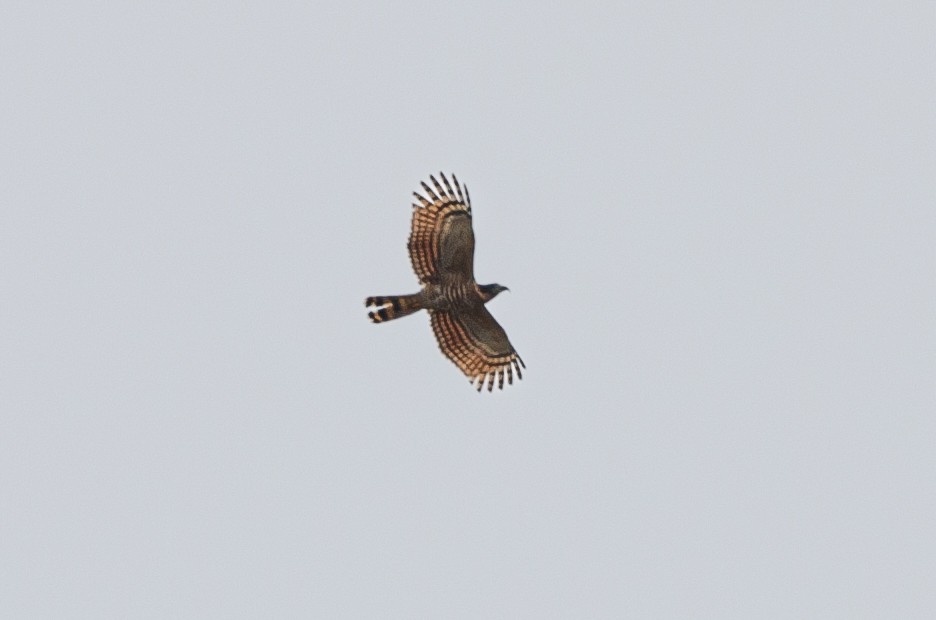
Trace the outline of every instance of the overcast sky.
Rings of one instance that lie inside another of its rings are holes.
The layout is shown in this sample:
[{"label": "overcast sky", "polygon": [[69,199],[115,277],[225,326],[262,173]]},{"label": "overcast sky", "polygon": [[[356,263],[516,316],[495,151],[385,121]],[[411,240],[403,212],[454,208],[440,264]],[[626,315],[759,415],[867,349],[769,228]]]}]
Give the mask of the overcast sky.
[{"label": "overcast sky", "polygon": [[[3,2],[0,19],[0,616],[7,618],[934,618],[936,609],[936,11],[931,2],[653,2],[632,3],[103,3]],[[406,250],[412,190],[441,170],[454,173],[472,190],[478,279],[512,288],[488,305],[527,364],[523,382],[480,396],[436,347],[425,313],[377,326],[366,321],[365,296],[417,291]]]}]

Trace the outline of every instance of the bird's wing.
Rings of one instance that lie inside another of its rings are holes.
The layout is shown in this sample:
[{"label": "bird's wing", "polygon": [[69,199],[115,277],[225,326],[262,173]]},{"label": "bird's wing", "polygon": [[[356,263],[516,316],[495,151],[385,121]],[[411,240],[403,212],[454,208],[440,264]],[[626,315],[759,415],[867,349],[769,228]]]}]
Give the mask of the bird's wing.
[{"label": "bird's wing", "polygon": [[418,202],[413,204],[414,209],[408,247],[413,268],[422,284],[433,283],[439,284],[474,281],[473,269],[474,237],[472,229],[470,199],[466,186],[464,192],[453,174],[454,189],[444,174],[440,173],[442,184],[433,176],[429,176],[435,190],[423,181],[422,187],[429,198],[413,192]]},{"label": "bird's wing", "polygon": [[480,392],[487,379],[488,392],[492,390],[496,377],[499,389],[503,389],[504,377],[512,384],[514,368],[518,379],[522,379],[521,369],[525,365],[510,343],[504,330],[480,302],[468,310],[458,311],[430,311],[432,328],[442,353],[460,368]]}]

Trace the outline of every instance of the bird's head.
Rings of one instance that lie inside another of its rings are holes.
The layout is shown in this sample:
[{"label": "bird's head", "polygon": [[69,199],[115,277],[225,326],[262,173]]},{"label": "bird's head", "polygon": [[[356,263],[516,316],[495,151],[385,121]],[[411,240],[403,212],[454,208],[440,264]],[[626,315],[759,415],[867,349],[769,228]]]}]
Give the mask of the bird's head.
[{"label": "bird's head", "polygon": [[490,301],[501,292],[510,290],[506,287],[496,283],[494,284],[480,285],[478,287],[484,302]]}]

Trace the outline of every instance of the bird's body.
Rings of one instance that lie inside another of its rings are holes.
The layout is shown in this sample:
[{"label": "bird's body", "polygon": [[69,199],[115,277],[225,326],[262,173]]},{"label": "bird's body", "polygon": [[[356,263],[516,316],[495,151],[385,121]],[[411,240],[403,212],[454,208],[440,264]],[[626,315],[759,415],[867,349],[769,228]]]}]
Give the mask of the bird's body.
[{"label": "bird's body", "polygon": [[474,236],[471,223],[470,197],[453,175],[454,189],[444,174],[439,173],[444,186],[430,175],[435,191],[426,184],[421,185],[430,198],[414,193],[419,203],[414,205],[411,233],[408,244],[412,266],[422,285],[422,291],[409,295],[368,297],[365,303],[370,308],[369,317],[373,322],[378,323],[408,315],[423,309],[429,312],[433,330],[442,352],[464,372],[480,392],[486,380],[490,392],[496,378],[502,390],[505,375],[512,384],[514,369],[522,379],[520,368],[525,365],[508,340],[505,332],[487,310],[485,304],[506,288],[498,284],[477,285],[473,272]]}]

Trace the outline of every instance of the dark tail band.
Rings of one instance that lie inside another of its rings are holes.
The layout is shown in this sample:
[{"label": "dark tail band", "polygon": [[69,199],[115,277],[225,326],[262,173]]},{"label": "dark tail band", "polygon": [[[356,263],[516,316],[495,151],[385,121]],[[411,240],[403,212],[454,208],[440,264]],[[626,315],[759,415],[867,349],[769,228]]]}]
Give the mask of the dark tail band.
[{"label": "dark tail band", "polygon": [[421,309],[422,305],[418,293],[411,295],[389,296],[384,296],[368,297],[365,301],[365,305],[369,308],[373,309],[367,314],[371,321],[375,323],[379,323],[409,315]]}]

